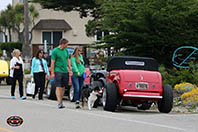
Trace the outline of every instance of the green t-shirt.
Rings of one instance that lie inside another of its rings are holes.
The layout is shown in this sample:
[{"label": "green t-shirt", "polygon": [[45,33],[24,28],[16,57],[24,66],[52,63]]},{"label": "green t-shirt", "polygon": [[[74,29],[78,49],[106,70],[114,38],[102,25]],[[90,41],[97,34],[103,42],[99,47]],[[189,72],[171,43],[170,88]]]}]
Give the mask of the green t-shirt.
[{"label": "green t-shirt", "polygon": [[67,73],[68,71],[68,62],[69,56],[67,48],[63,49],[61,49],[57,47],[53,50],[51,58],[53,60],[55,60],[54,68],[54,72],[56,72]]},{"label": "green t-shirt", "polygon": [[82,62],[80,64],[76,63],[76,58],[74,57],[71,58],[71,64],[72,68],[73,76],[78,76],[78,71],[80,74],[80,76],[84,73],[86,69],[85,70],[83,58],[82,56],[79,56],[79,60]]}]

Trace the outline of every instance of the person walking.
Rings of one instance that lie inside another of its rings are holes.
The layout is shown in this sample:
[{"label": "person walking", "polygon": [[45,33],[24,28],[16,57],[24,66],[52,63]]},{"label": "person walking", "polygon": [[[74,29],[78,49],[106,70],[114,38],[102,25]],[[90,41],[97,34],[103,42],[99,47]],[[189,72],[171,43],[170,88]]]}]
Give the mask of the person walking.
[{"label": "person walking", "polygon": [[[33,58],[32,63],[31,71],[31,75],[34,79],[35,83],[35,91],[33,96],[32,97],[34,100],[39,90],[39,94],[38,98],[39,100],[43,100],[43,94],[45,86],[45,81],[46,75],[47,73],[47,79],[49,76],[49,72],[46,60],[42,57],[44,56],[43,50],[38,50],[37,55],[36,53],[36,57]],[[40,91],[39,89],[40,87]]]},{"label": "person walking", "polygon": [[51,77],[54,78],[55,82],[56,90],[56,95],[58,102],[58,109],[65,108],[65,107],[62,102],[62,99],[64,95],[65,89],[66,88],[68,88],[69,78],[68,65],[71,70],[71,66],[69,64],[69,56],[67,48],[69,41],[63,38],[62,38],[59,43],[59,46],[55,48],[52,52],[51,61]]},{"label": "person walking", "polygon": [[24,69],[24,64],[22,58],[20,56],[21,53],[20,50],[16,49],[12,52],[13,57],[10,62],[10,77],[12,78],[11,93],[11,98],[14,99],[15,99],[15,94],[16,80],[18,80],[19,85],[19,89],[20,99],[24,100],[25,99],[27,98],[24,96],[23,95],[23,85]]},{"label": "person walking", "polygon": [[73,74],[71,78],[72,82],[72,84],[74,87],[74,100],[76,104],[76,108],[80,108],[79,102],[81,93],[81,90],[83,86],[84,82],[83,73],[84,75],[85,69],[84,65],[83,56],[81,54],[81,50],[79,48],[75,48],[74,52],[71,57],[71,62],[72,70]]}]

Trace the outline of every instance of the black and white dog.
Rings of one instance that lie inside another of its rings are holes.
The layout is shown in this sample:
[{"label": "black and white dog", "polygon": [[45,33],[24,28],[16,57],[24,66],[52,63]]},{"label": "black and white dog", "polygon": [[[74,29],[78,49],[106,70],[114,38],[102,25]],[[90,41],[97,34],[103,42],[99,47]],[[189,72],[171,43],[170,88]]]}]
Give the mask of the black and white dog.
[{"label": "black and white dog", "polygon": [[92,87],[86,86],[88,87],[84,87],[82,90],[81,95],[82,103],[82,107],[84,107],[87,100],[88,109],[89,109],[90,111],[93,106],[96,108],[98,104],[97,104],[96,100],[97,100],[100,95],[101,97],[101,91],[99,87],[98,86],[94,87]]}]

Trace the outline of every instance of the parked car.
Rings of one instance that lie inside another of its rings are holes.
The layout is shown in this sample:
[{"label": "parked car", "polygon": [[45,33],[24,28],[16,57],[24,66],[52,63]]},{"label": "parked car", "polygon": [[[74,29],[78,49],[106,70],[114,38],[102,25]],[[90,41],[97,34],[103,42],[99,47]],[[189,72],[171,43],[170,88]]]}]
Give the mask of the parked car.
[{"label": "parked car", "polygon": [[[46,94],[49,99],[56,100],[56,96],[55,92],[56,90],[55,83],[53,79],[49,79],[47,82],[46,89]],[[72,76],[70,70],[69,71],[69,85],[68,90],[66,87],[65,92],[65,96],[68,96],[69,100],[72,101],[73,101],[74,93],[74,88],[72,84],[71,77]],[[85,72],[87,77],[86,78],[84,82],[84,85],[89,85],[90,83],[90,72],[89,67],[88,69],[87,67]],[[49,70],[50,72],[50,69]]]},{"label": "parked car", "polygon": [[92,84],[96,82],[100,83],[102,83],[100,84],[104,86],[106,82],[105,79],[107,72],[104,68],[100,68],[102,69],[91,69],[90,82]]},{"label": "parked car", "polygon": [[169,113],[173,106],[173,94],[172,87],[168,84],[163,84],[161,75],[158,71],[158,64],[155,59],[151,58],[144,57],[126,56],[121,56],[117,57],[112,57],[108,59],[107,67],[106,84],[103,93],[103,106],[104,110],[111,111],[115,111],[118,106],[122,106],[124,105],[137,107],[138,109],[145,110],[150,108],[153,103],[157,103],[159,111],[165,113]]},{"label": "parked car", "polygon": [[6,80],[6,82],[9,86],[11,83],[11,78],[9,76],[9,66],[8,62],[4,60],[0,60],[0,83],[4,80]]}]

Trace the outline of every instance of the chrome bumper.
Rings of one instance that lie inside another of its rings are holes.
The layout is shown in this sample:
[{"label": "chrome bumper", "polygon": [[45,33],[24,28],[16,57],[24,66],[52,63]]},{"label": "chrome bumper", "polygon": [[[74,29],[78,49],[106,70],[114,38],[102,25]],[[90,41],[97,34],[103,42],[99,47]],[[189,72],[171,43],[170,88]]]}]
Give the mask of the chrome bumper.
[{"label": "chrome bumper", "polygon": [[124,94],[123,97],[127,97],[140,98],[149,98],[158,99],[162,99],[162,96],[154,96],[140,95],[132,95]]}]

